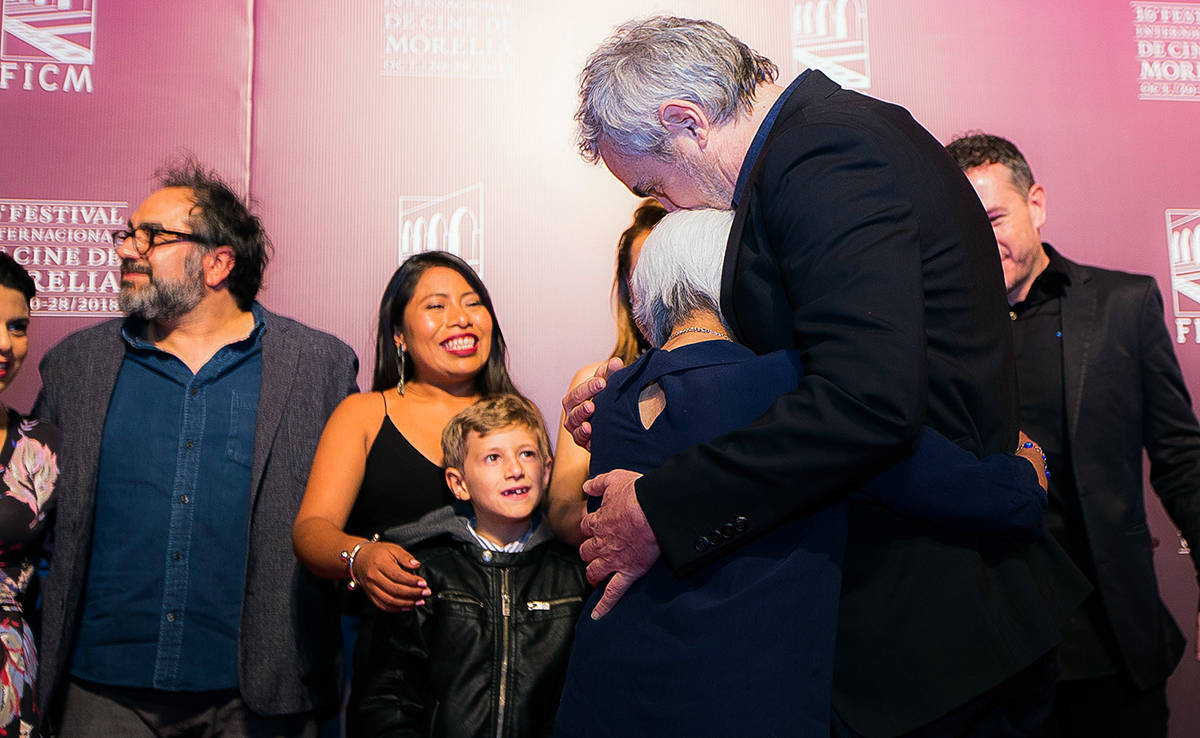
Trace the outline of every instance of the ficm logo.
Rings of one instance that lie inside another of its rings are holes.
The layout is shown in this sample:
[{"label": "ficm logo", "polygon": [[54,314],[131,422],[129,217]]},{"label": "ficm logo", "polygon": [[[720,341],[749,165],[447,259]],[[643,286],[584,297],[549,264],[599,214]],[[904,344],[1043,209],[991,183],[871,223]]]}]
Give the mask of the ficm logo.
[{"label": "ficm logo", "polygon": [[482,185],[478,183],[441,196],[402,196],[400,200],[398,261],[402,262],[415,253],[437,250],[448,251],[462,258],[479,274],[483,274],[482,223]]},{"label": "ficm logo", "polygon": [[1193,341],[1200,343],[1200,209],[1169,209],[1165,211],[1177,342],[1184,343],[1190,334]]},{"label": "ficm logo", "polygon": [[14,88],[24,90],[40,89],[47,92],[93,92],[91,65],[94,61],[94,0],[2,0],[2,31],[0,35],[0,91]]}]

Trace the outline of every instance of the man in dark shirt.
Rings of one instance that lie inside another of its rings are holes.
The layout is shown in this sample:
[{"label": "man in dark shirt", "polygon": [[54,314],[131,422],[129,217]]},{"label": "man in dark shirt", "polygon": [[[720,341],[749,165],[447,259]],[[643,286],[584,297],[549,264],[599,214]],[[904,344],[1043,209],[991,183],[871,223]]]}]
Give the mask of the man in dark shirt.
[{"label": "man in dark shirt", "polygon": [[125,229],[112,234],[121,263],[120,306],[127,316],[71,334],[48,353],[40,366],[44,385],[34,411],[63,428],[64,446],[55,551],[46,587],[39,707],[64,736],[175,734],[194,729],[209,735],[315,736],[317,712],[336,707],[338,694],[336,609],[331,590],[302,573],[292,554],[289,535],[320,430],[336,404],[356,387],[354,353],[339,340],[267,311],[255,301],[268,257],[268,241],[259,220],[218,177],[191,162],[165,173],[160,188],[137,207]]},{"label": "man in dark shirt", "polygon": [[1180,658],[1185,641],[1158,596],[1142,488],[1142,447],[1149,453],[1152,483],[1174,523],[1195,542],[1200,534],[1200,432],[1164,321],[1161,297],[1153,278],[1082,266],[1065,258],[1039,238],[1047,210],[1045,189],[1035,182],[1027,161],[1010,141],[981,133],[957,139],[947,147],[979,194],[996,233],[1010,306],[1020,392],[1021,428],[1043,446],[1051,473],[1045,525],[1095,587],[1091,596],[1066,624],[1059,656],[1061,673],[1050,727],[1060,736],[1166,736],[1165,681]]}]

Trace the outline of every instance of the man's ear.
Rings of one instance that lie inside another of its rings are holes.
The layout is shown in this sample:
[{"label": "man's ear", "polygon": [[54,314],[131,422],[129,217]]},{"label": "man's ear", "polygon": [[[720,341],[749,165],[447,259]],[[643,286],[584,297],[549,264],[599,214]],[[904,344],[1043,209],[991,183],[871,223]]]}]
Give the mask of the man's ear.
[{"label": "man's ear", "polygon": [[203,256],[204,274],[205,282],[208,287],[215,289],[227,279],[236,264],[236,256],[233,248],[227,245],[221,245],[207,251]]},{"label": "man's ear", "polygon": [[1042,185],[1034,183],[1030,189],[1026,199],[1030,212],[1031,219],[1035,229],[1040,229],[1046,221],[1047,215],[1047,197],[1046,192]]},{"label": "man's ear", "polygon": [[453,467],[448,467],[445,471],[445,476],[446,482],[453,496],[460,501],[470,501],[470,495],[465,483],[461,470]]},{"label": "man's ear", "polygon": [[692,140],[701,149],[706,148],[711,131],[710,121],[702,109],[694,103],[684,100],[675,99],[664,102],[659,109],[660,122],[671,137],[683,136]]}]

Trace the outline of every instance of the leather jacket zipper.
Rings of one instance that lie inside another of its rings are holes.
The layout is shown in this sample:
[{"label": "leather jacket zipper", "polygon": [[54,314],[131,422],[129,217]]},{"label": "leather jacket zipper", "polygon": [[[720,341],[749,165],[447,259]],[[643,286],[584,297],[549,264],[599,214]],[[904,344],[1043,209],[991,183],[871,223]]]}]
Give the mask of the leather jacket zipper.
[{"label": "leather jacket zipper", "polygon": [[534,600],[526,602],[526,607],[528,611],[547,611],[558,605],[582,601],[582,596],[573,596],[547,600]]},{"label": "leather jacket zipper", "polygon": [[503,730],[507,697],[507,684],[509,664],[510,635],[509,631],[511,612],[511,595],[509,585],[509,569],[501,569],[501,598],[502,604],[501,637],[502,644],[498,696],[498,705],[495,735],[499,738],[503,737]]},{"label": "leather jacket zipper", "polygon": [[435,595],[436,600],[449,602],[453,602],[473,605],[482,609],[485,605],[482,601],[472,596],[456,592],[440,592]]}]

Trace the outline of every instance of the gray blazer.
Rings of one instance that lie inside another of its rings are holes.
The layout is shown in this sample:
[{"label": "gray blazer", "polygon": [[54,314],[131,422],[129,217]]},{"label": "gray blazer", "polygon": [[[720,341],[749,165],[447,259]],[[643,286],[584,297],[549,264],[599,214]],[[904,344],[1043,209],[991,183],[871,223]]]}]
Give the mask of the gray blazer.
[{"label": "gray blazer", "polygon": [[[357,360],[352,350],[337,338],[265,311],[266,329],[262,336],[262,373],[255,432],[244,599],[239,637],[239,683],[242,698],[255,713],[274,715],[335,709],[340,700],[341,642],[333,583],[317,579],[300,566],[293,554],[290,536],[320,434],[329,415],[343,398],[356,391]],[[120,336],[121,319],[113,319],[69,335],[47,353],[39,365],[43,384],[33,412],[62,428],[61,475],[56,489],[57,507],[52,564],[43,591],[42,632],[37,702],[45,720],[55,718],[66,686],[80,615],[80,595],[87,578],[103,425],[127,345]]]}]

